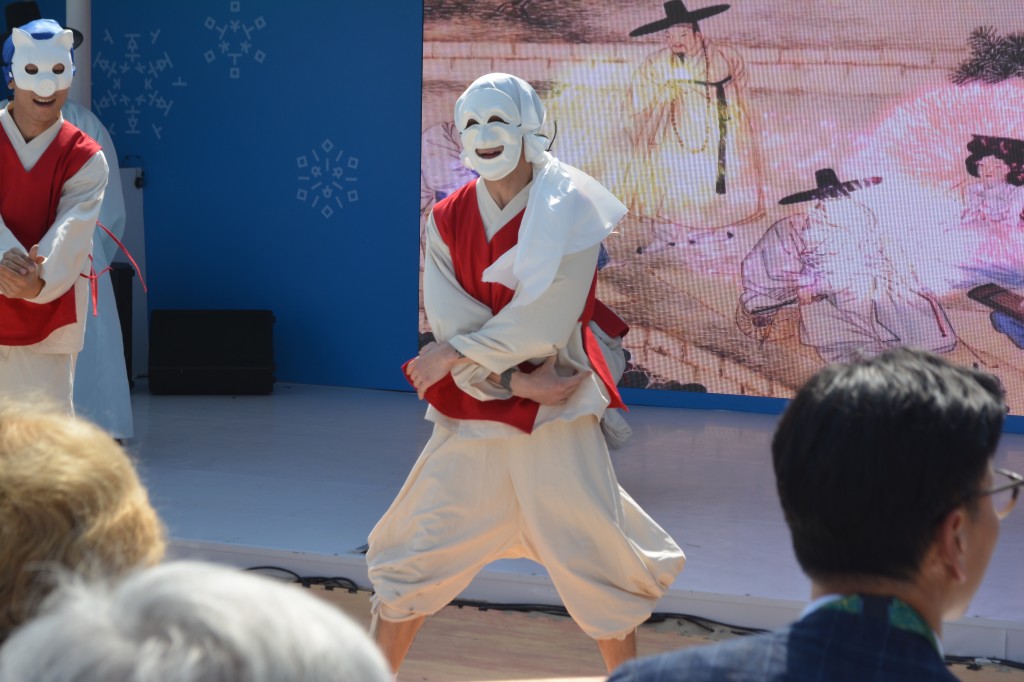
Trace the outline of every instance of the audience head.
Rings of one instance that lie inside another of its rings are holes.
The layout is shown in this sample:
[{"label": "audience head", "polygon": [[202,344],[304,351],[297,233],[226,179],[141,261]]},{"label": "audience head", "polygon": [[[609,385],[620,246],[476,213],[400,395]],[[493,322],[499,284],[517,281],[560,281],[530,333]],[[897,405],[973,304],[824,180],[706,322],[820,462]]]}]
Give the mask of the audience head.
[{"label": "audience head", "polygon": [[1006,410],[1001,387],[995,376],[951,364],[934,354],[902,347],[868,359],[827,366],[812,377],[794,398],[779,423],[772,445],[778,491],[799,564],[816,583],[877,580],[928,585],[946,618],[961,616],[983,575],[998,535],[998,515],[988,491],[993,487],[992,463]]},{"label": "audience head", "polygon": [[120,582],[95,584],[73,579],[52,593],[40,616],[21,628],[6,642],[0,662],[0,682],[223,682],[390,682],[391,676],[384,659],[363,629],[340,611],[301,588],[225,567],[194,562],[172,562],[134,573]]},{"label": "audience head", "polygon": [[86,421],[38,407],[7,406],[0,406],[0,639],[31,615],[52,585],[53,569],[66,569],[99,576],[116,575],[140,565],[153,564],[162,558],[165,547],[164,529],[127,454],[106,432]]}]

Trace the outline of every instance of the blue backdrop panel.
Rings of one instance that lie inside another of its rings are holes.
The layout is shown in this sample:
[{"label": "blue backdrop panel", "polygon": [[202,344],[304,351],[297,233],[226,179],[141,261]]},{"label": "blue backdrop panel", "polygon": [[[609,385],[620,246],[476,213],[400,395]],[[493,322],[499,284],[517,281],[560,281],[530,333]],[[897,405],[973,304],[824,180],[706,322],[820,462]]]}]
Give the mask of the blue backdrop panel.
[{"label": "blue backdrop panel", "polygon": [[[380,388],[405,388],[398,366],[416,351],[417,232],[422,10],[419,3],[406,3],[399,12],[389,4],[344,2],[284,3],[254,0],[183,3],[167,0],[104,0],[93,3],[93,110],[109,127],[121,157],[145,169],[146,250],[150,308],[272,309],[277,317],[275,336],[279,380]],[[42,2],[42,8],[63,19],[63,8]]]}]

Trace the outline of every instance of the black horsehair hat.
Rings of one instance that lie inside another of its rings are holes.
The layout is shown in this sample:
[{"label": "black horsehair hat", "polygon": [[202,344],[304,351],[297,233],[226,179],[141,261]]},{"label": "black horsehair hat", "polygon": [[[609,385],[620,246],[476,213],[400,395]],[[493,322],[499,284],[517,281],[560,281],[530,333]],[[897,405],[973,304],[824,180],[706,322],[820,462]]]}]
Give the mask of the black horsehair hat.
[{"label": "black horsehair hat", "polygon": [[687,9],[681,0],[670,0],[664,3],[665,18],[642,26],[630,32],[629,37],[635,37],[667,29],[672,26],[680,24],[691,24],[726,11],[731,7],[727,4],[714,5],[691,11]]},{"label": "black horsehair hat", "polygon": [[882,183],[882,177],[872,177],[847,181],[840,181],[834,170],[829,167],[815,171],[816,188],[789,195],[779,200],[779,204],[786,205],[818,200],[834,199],[848,197],[851,192],[871,187]]},{"label": "black horsehair hat", "polygon": [[[37,3],[32,0],[8,3],[5,8],[6,29],[0,41],[1,46],[11,34],[14,28],[21,27],[30,22],[43,18]],[[73,32],[73,48],[78,48],[84,40],[84,36],[81,31],[70,27],[64,27]]]}]

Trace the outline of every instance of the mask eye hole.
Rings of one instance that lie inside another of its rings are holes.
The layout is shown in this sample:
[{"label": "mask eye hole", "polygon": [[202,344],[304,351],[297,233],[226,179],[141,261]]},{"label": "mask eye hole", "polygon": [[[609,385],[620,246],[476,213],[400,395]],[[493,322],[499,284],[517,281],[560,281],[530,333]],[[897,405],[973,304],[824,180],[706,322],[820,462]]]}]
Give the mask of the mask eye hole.
[{"label": "mask eye hole", "polygon": [[36,75],[39,71],[38,67],[34,64],[27,64],[24,69],[28,75]]},{"label": "mask eye hole", "polygon": [[467,129],[473,126],[478,125],[478,121],[476,119],[470,118],[466,123],[463,129]]},{"label": "mask eye hole", "polygon": [[504,124],[508,122],[506,121],[499,116],[495,115],[493,116],[492,116],[488,119],[488,123],[495,123],[495,122]]},{"label": "mask eye hole", "polygon": [[62,64],[55,64],[52,69],[52,72],[57,75],[62,74],[65,70],[65,66]]}]

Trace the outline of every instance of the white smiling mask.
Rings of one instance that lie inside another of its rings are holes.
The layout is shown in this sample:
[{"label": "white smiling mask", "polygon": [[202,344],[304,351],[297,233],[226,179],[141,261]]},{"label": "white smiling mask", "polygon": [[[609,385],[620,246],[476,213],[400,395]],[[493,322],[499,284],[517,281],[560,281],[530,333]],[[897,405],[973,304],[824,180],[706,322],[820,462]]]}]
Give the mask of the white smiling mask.
[{"label": "white smiling mask", "polygon": [[[496,181],[508,176],[518,166],[523,145],[523,132],[520,113],[513,99],[504,92],[495,88],[480,88],[468,92],[458,102],[456,120],[463,145],[462,160],[465,166],[479,173],[485,180]],[[477,150],[489,150],[502,147],[501,153],[491,159],[478,156]]]},{"label": "white smiling mask", "polygon": [[[46,39],[37,39],[27,32],[15,27],[12,32],[12,41],[15,49],[11,63],[13,79],[18,88],[32,92],[42,97],[50,97],[56,92],[70,87],[73,77],[73,68],[71,54],[74,38],[72,31],[66,29]],[[55,73],[56,65],[63,65],[62,73]],[[34,65],[36,73],[29,73],[26,68]]]}]

